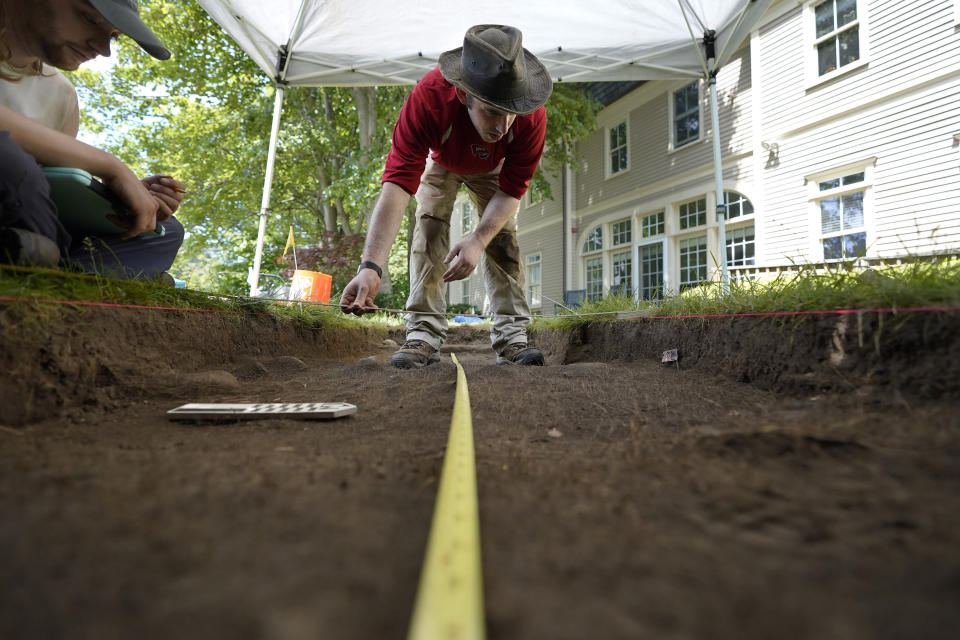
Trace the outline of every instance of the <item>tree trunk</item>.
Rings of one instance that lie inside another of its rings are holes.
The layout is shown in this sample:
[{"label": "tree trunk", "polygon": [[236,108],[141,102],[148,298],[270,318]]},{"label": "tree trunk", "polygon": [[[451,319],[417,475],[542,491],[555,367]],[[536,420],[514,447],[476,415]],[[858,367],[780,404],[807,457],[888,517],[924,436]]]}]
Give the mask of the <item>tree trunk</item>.
[{"label": "tree trunk", "polygon": [[[334,203],[336,211],[336,215],[342,226],[344,233],[349,234],[353,234],[353,228],[344,210],[342,198],[337,198]],[[322,89],[324,112],[330,126],[335,128],[336,124],[335,114],[329,92]],[[332,172],[334,180],[341,176],[341,166],[340,159],[335,155],[330,158]]]},{"label": "tree trunk", "polygon": [[369,148],[372,143],[376,125],[377,114],[376,103],[376,93],[374,87],[351,87],[351,94],[357,106],[358,122],[359,156],[361,165],[366,165],[369,160]]},{"label": "tree trunk", "polygon": [[336,222],[336,210],[330,205],[329,201],[324,194],[329,184],[329,181],[325,170],[322,164],[317,167],[317,175],[319,184],[321,191],[320,196],[323,213],[323,222],[324,230],[328,233],[336,233],[337,229]]},{"label": "tree trunk", "polygon": [[[370,160],[370,149],[377,123],[377,98],[375,88],[371,87],[351,87],[351,94],[357,107],[359,150],[359,159],[361,167],[366,167]],[[368,229],[372,210],[371,203],[366,203],[363,208],[365,221]]]},{"label": "tree trunk", "polygon": [[356,231],[354,225],[352,225],[348,215],[345,212],[342,198],[337,197],[335,201],[338,219],[339,219],[345,235],[353,235]]}]

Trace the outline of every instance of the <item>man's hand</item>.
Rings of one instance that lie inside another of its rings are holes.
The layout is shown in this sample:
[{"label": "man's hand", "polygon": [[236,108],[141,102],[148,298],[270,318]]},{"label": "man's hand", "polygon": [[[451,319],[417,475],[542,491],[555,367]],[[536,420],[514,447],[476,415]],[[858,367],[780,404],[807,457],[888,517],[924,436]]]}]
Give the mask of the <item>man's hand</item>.
[{"label": "man's hand", "polygon": [[450,265],[448,269],[442,276],[443,282],[450,282],[466,278],[474,271],[486,247],[475,235],[471,234],[453,246],[443,262]]},{"label": "man's hand", "polygon": [[343,313],[352,313],[358,316],[375,311],[377,307],[374,303],[374,299],[380,289],[381,279],[372,269],[362,269],[350,282],[343,291],[340,303],[340,308]]},{"label": "man's hand", "polygon": [[124,169],[112,174],[103,176],[105,185],[126,203],[132,213],[132,217],[122,218],[118,216],[110,218],[128,230],[121,237],[127,240],[147,231],[153,231],[157,224],[157,215],[160,203],[125,165],[120,164]]},{"label": "man's hand", "polygon": [[171,218],[179,207],[183,199],[185,191],[185,185],[167,175],[154,175],[141,179],[142,183],[154,197],[158,201],[157,220],[162,222]]}]

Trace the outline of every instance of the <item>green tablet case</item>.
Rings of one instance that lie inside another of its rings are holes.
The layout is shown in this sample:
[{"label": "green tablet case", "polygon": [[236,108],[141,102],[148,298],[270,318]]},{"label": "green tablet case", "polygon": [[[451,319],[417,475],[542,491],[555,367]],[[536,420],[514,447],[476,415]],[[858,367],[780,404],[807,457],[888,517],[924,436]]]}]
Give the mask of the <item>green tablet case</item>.
[{"label": "green tablet case", "polygon": [[[73,235],[119,235],[126,230],[110,220],[107,216],[127,217],[131,216],[128,208],[119,198],[99,181],[82,169],[59,167],[44,167],[43,171],[50,185],[52,199],[57,206],[62,224]],[[154,230],[143,233],[139,237],[164,236],[165,230],[159,222]]]}]

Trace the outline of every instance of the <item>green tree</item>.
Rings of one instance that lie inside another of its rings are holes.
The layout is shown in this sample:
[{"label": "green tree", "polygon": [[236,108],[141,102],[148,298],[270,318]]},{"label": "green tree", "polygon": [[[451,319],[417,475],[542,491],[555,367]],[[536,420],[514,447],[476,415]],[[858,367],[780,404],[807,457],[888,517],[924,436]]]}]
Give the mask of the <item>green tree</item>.
[{"label": "green tree", "polygon": [[584,92],[578,83],[555,83],[552,94],[546,104],[547,125],[545,149],[541,163],[530,187],[536,189],[546,198],[553,199],[551,185],[547,176],[556,177],[564,165],[577,165],[581,159],[576,155],[574,142],[583,138],[597,129],[596,115],[601,105]]},{"label": "green tree", "polygon": [[[217,273],[245,273],[253,261],[275,90],[272,82],[196,2],[184,0],[142,0],[140,13],[173,52],[172,60],[157,62],[124,37],[118,42],[115,67],[99,74],[84,69],[71,74],[81,96],[83,128],[142,174],[169,173],[186,183],[189,191],[178,215],[187,229],[187,238],[172,271],[198,288],[237,292],[236,276],[219,277]],[[276,262],[283,250],[290,225],[294,226],[298,247],[319,246],[318,256],[351,257],[357,244],[351,237],[365,232],[397,115],[411,87],[343,88],[290,87],[286,89],[262,271],[280,270]],[[572,85],[557,85],[548,105],[548,137],[543,166],[559,168],[570,159],[571,141],[593,130],[596,106]],[[407,242],[412,225],[409,216],[389,262],[391,275],[406,280]],[[533,183],[549,198],[551,194],[546,177],[539,171]]]},{"label": "green tree", "polygon": [[[217,289],[217,272],[245,272],[253,257],[275,89],[272,83],[240,48],[235,45],[197,3],[180,0],[153,0],[141,3],[143,18],[159,33],[174,55],[171,61],[155,61],[124,38],[117,44],[117,63],[108,73],[98,74],[84,70],[72,74],[84,105],[83,128],[141,173],[170,173],[188,184],[187,199],[178,215],[189,231],[174,270],[189,279],[192,286]],[[281,254],[289,225],[295,226],[299,246],[337,241],[341,237],[363,232],[389,144],[392,124],[409,88],[388,87],[353,89],[288,88],[285,98],[263,270],[271,269],[271,260]]]}]

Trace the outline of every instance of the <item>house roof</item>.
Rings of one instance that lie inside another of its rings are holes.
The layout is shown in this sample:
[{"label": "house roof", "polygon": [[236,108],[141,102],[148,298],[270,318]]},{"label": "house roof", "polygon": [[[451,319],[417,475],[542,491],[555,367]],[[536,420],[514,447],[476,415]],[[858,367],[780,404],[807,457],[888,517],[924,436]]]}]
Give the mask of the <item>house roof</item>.
[{"label": "house roof", "polygon": [[608,106],[634,89],[642,85],[645,81],[613,81],[609,82],[598,82],[580,83],[580,87],[585,93],[604,106]]}]

